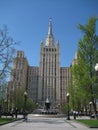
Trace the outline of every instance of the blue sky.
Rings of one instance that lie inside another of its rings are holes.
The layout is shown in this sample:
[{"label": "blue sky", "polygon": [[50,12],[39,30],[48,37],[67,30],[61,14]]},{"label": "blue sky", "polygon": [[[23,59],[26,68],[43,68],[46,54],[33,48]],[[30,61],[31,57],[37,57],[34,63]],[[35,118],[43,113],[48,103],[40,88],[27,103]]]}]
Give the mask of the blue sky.
[{"label": "blue sky", "polygon": [[[97,16],[98,18],[98,0],[0,0],[0,29],[3,25],[7,25],[9,31],[9,35],[11,35],[15,41],[21,41],[20,45],[16,46],[17,51],[18,50],[24,50],[24,51],[29,63],[29,65],[34,66],[39,66],[40,52],[40,44],[41,40],[43,40],[45,44],[48,31],[49,18],[52,17],[53,31],[55,45],[58,40],[60,41],[60,61],[61,66],[70,66],[71,63],[74,57],[75,53],[76,52],[79,39],[82,38],[82,34],[80,30],[77,27],[78,24],[86,24],[90,16]],[[98,33],[98,21],[97,23],[97,35]]]}]

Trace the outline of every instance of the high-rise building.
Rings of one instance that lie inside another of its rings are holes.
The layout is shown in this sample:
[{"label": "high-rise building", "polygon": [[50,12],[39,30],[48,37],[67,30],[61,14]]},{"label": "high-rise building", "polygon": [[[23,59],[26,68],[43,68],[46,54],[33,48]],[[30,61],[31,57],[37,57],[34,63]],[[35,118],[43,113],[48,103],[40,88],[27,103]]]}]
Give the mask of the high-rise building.
[{"label": "high-rise building", "polygon": [[28,67],[28,62],[25,56],[24,57],[24,52],[22,51],[17,51],[17,54],[13,61],[13,66],[11,70],[10,79],[9,83],[8,84],[8,99],[10,103],[9,102],[9,107],[12,107],[10,108],[14,107],[13,101],[15,103],[17,99],[18,98],[15,98],[19,96],[19,92],[21,92],[22,95],[23,93],[27,88],[27,83]]},{"label": "high-rise building", "polygon": [[[11,77],[9,84],[9,88],[13,88],[16,82],[22,84],[21,87],[23,86],[28,92],[29,97],[35,101],[37,103],[44,105],[46,100],[50,101],[51,105],[53,106],[65,103],[66,99],[66,95],[69,82],[70,78],[70,71],[69,67],[60,67],[60,44],[58,40],[56,44],[54,42],[54,37],[52,31],[52,21],[50,18],[48,30],[48,34],[46,40],[46,41],[45,45],[43,41],[41,41],[40,50],[40,63],[39,67],[37,66],[29,66],[28,63],[27,59],[24,57],[24,53],[23,51],[19,51],[17,52],[17,56],[15,57],[13,67],[11,73],[12,76]],[[14,73],[15,78],[16,79],[12,78]]]},{"label": "high-rise building", "polygon": [[24,57],[24,52],[22,51],[17,51],[17,55],[14,59],[13,61],[13,65],[10,76],[10,83],[13,85],[9,86],[9,89],[14,89],[12,90],[16,89],[16,87],[22,86],[23,90],[24,88],[24,91],[27,86],[27,81],[28,67],[28,62],[25,56]]},{"label": "high-rise building", "polygon": [[49,24],[48,35],[46,39],[46,43],[45,47],[43,42],[41,42],[40,53],[40,61],[39,74],[39,78],[38,95],[38,101],[44,102],[48,99],[51,103],[55,104],[60,101],[60,52],[59,41],[55,47],[54,42],[54,38],[52,32],[52,22],[51,20]]}]

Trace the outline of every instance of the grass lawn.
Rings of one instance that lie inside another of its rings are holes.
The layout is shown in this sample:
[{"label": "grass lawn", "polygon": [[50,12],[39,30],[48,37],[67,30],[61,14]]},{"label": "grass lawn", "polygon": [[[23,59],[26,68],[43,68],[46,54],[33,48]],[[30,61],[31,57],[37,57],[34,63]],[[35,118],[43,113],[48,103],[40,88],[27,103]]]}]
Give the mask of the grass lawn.
[{"label": "grass lawn", "polygon": [[17,119],[11,118],[0,118],[0,125],[11,122]]},{"label": "grass lawn", "polygon": [[79,120],[77,120],[77,121],[86,125],[93,128],[93,127],[98,128],[98,120],[88,119],[83,120],[85,119],[81,120],[83,119]]}]

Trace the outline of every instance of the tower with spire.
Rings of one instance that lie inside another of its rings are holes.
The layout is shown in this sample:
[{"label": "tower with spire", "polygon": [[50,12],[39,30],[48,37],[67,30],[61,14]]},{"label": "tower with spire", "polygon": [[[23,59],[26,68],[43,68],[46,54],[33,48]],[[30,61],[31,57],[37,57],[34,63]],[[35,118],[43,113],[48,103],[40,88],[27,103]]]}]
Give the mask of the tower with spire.
[{"label": "tower with spire", "polygon": [[53,47],[54,45],[54,38],[52,32],[52,20],[51,17],[49,23],[48,34],[46,40],[46,46],[49,47]]},{"label": "tower with spire", "polygon": [[51,103],[51,104],[55,104],[54,105],[59,103],[60,99],[60,53],[59,40],[55,46],[54,42],[54,38],[52,32],[52,19],[50,19],[49,23],[48,34],[46,39],[46,43],[45,46],[43,42],[41,42],[40,51],[40,61],[39,74],[39,78],[38,95],[38,102],[43,103],[48,99]]},{"label": "tower with spire", "polygon": [[[69,81],[71,76],[69,67],[60,67],[60,44],[58,40],[56,44],[54,42],[54,38],[52,30],[52,21],[51,17],[49,21],[48,32],[45,43],[45,45],[43,41],[41,41],[40,48],[40,65],[38,66],[29,66],[29,64],[27,60],[24,56],[24,52],[22,51],[17,51],[17,54],[15,58],[14,57],[13,67],[11,71],[11,78],[8,84],[8,92],[9,98],[8,100],[11,107],[12,108],[14,103],[15,103],[18,96],[18,93],[15,91],[17,90],[21,90],[19,89],[20,87],[23,91],[22,92],[26,90],[28,93],[28,97],[34,101],[34,102],[39,104],[39,106],[43,107],[45,104],[45,102],[51,103],[51,107],[56,107],[60,105],[65,104],[66,100],[66,95],[67,89],[69,85]],[[15,95],[12,95],[12,91],[13,92],[17,93],[15,97]],[[14,99],[14,97],[15,98],[15,102]]]}]

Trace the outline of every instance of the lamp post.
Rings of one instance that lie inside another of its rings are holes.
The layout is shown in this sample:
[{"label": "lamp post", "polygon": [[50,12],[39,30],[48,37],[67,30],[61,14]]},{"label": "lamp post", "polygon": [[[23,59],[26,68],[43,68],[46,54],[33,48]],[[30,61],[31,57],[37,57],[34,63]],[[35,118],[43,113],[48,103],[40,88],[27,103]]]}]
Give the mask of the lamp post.
[{"label": "lamp post", "polygon": [[26,109],[27,97],[27,92],[25,90],[24,95],[24,117],[25,121],[26,119],[27,114]]},{"label": "lamp post", "polygon": [[24,95],[24,108],[26,108],[27,96],[27,92],[25,90]]},{"label": "lamp post", "polygon": [[95,70],[98,74],[98,63],[97,62],[95,66]]},{"label": "lamp post", "polygon": [[91,108],[92,106],[91,107],[92,103],[90,100],[89,104],[90,106],[90,117],[92,112]]},{"label": "lamp post", "polygon": [[[98,63],[96,63],[95,68],[97,79],[98,80]],[[95,113],[96,111],[96,97],[95,100],[94,104],[95,102]],[[98,81],[96,82],[98,83]]]},{"label": "lamp post", "polygon": [[69,109],[69,94],[68,92],[66,96],[67,96],[68,110],[66,111],[68,111],[67,116],[67,120],[70,120]]},{"label": "lamp post", "polygon": [[7,112],[7,100],[5,98],[4,103],[4,112]]}]

